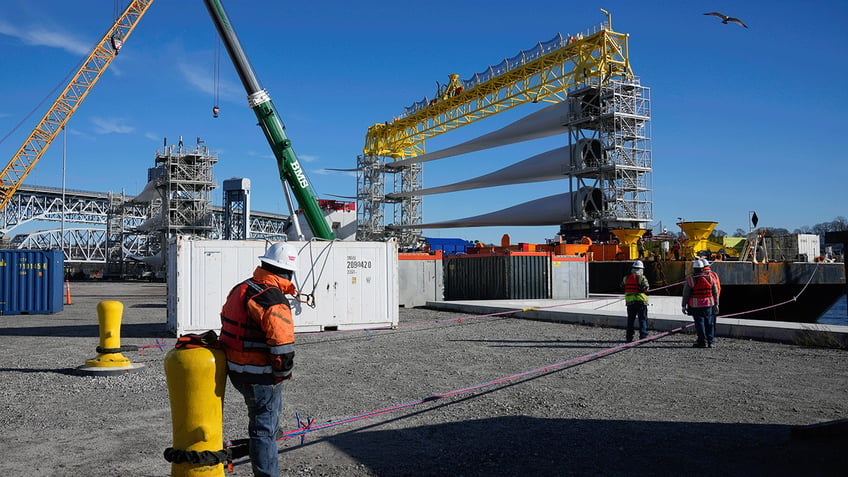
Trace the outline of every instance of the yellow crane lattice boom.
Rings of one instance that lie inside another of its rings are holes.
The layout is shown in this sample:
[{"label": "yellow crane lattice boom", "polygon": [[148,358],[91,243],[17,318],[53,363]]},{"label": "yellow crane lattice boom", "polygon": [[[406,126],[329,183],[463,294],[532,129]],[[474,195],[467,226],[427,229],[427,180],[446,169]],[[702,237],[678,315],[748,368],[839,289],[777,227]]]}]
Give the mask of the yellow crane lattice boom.
[{"label": "yellow crane lattice boom", "polygon": [[0,211],[4,208],[26,177],[108,66],[154,0],[133,0],[93,50],[26,140],[0,174]]},{"label": "yellow crane lattice boom", "polygon": [[629,62],[628,35],[611,31],[609,19],[598,31],[585,37],[559,37],[558,47],[537,56],[526,62],[521,62],[502,73],[457,94],[438,98],[419,110],[390,122],[369,127],[363,151],[364,155],[389,156],[396,160],[424,154],[424,140],[528,102],[555,102],[563,100],[565,92],[572,86],[591,80],[605,82],[612,78],[633,76]]}]

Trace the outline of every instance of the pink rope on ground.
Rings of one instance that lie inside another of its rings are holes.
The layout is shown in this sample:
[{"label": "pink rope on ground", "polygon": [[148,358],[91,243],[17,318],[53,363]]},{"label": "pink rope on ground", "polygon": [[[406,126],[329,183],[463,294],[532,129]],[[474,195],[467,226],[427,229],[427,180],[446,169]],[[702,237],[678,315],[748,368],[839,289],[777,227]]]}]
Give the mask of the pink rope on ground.
[{"label": "pink rope on ground", "polygon": [[[288,439],[311,432],[387,413],[442,398],[454,396],[486,387],[511,381],[527,376],[557,369],[565,366],[583,362],[664,337],[694,326],[694,322],[686,325],[646,338],[585,355],[536,369],[515,374],[495,380],[402,404],[397,405],[358,415],[314,426],[301,427],[284,433],[278,440]],[[800,292],[791,299],[781,303],[757,309],[724,316],[728,317],[751,313],[784,305],[795,301],[804,292],[814,276],[815,270]],[[578,303],[571,303],[503,312],[483,316],[492,316],[536,309],[564,306]],[[674,286],[683,282],[679,282],[662,288]]]},{"label": "pink rope on ground", "polygon": [[289,439],[319,430],[344,424],[410,407],[427,402],[434,401],[442,398],[455,396],[493,385],[501,384],[527,376],[542,373],[593,359],[664,337],[694,326],[694,322],[647,338],[617,346],[532,370],[515,374],[491,381],[409,402],[388,407],[322,424],[299,428],[288,431],[278,438],[277,441]]}]

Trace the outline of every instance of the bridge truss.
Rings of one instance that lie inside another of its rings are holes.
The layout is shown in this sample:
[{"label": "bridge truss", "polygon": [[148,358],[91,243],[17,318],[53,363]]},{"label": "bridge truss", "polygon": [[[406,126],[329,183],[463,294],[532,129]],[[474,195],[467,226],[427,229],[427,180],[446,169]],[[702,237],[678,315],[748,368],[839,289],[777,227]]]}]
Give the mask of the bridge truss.
[{"label": "bridge truss", "polygon": [[[141,230],[141,226],[155,213],[148,204],[136,204],[122,194],[69,190],[65,191],[65,207],[62,207],[62,189],[30,186],[20,186],[14,197],[0,213],[0,234],[9,235],[17,228],[28,223],[61,222],[64,214],[65,223],[76,224],[72,227],[42,230],[17,235],[8,243],[11,248],[64,249],[66,262],[91,263],[106,263],[110,242],[118,242],[124,256],[150,257],[158,253],[161,246],[158,234]],[[289,216],[250,211],[250,239],[284,240],[289,226]],[[224,219],[224,209],[212,206],[211,210],[212,222],[210,237],[216,239],[223,237]],[[109,238],[108,229],[110,218],[118,214],[123,223],[122,232],[119,237]],[[116,201],[119,205],[116,213]]]}]

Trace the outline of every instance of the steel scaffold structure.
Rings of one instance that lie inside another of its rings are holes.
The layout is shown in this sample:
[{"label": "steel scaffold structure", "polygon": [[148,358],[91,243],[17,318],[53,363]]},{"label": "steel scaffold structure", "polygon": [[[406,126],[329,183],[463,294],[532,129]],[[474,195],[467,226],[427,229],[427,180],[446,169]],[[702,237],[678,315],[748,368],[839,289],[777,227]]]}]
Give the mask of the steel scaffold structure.
[{"label": "steel scaffold structure", "polygon": [[650,89],[641,85],[637,76],[605,82],[589,82],[569,92],[570,115],[565,125],[568,131],[569,145],[588,139],[596,140],[601,145],[600,150],[590,152],[582,162],[573,162],[568,175],[575,179],[568,182],[573,192],[587,186],[602,190],[603,204],[595,204],[592,216],[579,216],[572,203],[572,219],[561,225],[560,232],[563,236],[575,239],[599,229],[645,229],[652,218],[652,158],[650,120]]},{"label": "steel scaffold structure", "polygon": [[[424,140],[523,104],[541,102],[555,103],[566,100],[568,89],[593,80],[601,82],[633,76],[629,60],[628,35],[613,31],[608,14],[607,21],[584,34],[563,38],[560,34],[552,40],[525,51],[465,80],[459,81],[456,75],[451,75],[451,82],[438,92],[436,98],[418,103],[390,122],[379,123],[369,127],[363,153],[357,160],[357,207],[359,218],[357,240],[378,240],[396,236],[401,247],[414,247],[420,238],[420,230],[413,226],[422,223],[420,196],[400,199],[390,199],[385,196],[386,174],[394,174],[394,192],[421,190],[421,164],[390,168],[392,161],[424,154]],[[384,224],[386,206],[394,206],[394,224]]]},{"label": "steel scaffold structure", "polygon": [[178,144],[167,146],[157,151],[155,160],[156,184],[161,200],[162,222],[159,226],[166,237],[172,237],[179,234],[197,236],[209,238],[213,230],[212,217],[210,212],[212,191],[216,186],[213,176],[213,167],[217,160],[217,154],[211,152],[199,139],[196,147],[184,147],[181,138]]}]

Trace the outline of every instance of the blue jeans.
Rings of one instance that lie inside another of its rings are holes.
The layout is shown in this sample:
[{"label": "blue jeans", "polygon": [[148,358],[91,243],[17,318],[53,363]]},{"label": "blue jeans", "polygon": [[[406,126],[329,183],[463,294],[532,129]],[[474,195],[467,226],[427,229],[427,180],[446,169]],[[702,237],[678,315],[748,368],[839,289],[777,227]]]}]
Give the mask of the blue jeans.
[{"label": "blue jeans", "polygon": [[691,308],[690,313],[694,319],[697,336],[697,342],[701,344],[710,344],[714,343],[715,335],[714,317],[712,311],[712,307],[698,307],[696,308]]},{"label": "blue jeans", "polygon": [[635,321],[638,317],[639,325],[640,339],[647,338],[647,304],[640,302],[634,302],[626,304],[627,312],[626,342],[632,342],[635,333],[634,326]]},{"label": "blue jeans", "polygon": [[282,382],[274,385],[245,384],[231,380],[234,386],[243,396],[248,409],[249,421],[249,454],[254,475],[266,477],[279,477],[278,449],[276,441],[276,435],[283,406],[282,395]]}]

